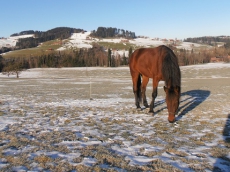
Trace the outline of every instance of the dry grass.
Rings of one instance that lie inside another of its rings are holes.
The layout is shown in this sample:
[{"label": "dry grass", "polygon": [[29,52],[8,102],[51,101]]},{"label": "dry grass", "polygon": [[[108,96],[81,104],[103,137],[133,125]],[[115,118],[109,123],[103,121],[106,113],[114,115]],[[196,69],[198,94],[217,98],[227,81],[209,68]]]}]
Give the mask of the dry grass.
[{"label": "dry grass", "polygon": [[53,41],[48,41],[39,46],[38,47],[25,49],[13,51],[5,54],[6,55],[3,55],[4,58],[17,57],[23,57],[38,56],[40,55],[52,53],[53,52],[48,51],[48,49],[52,49],[55,50],[61,47],[61,45],[55,45],[54,43],[58,41],[55,40],[51,40]]},{"label": "dry grass", "polygon": [[[0,118],[15,120],[0,131],[0,171],[13,171],[14,166],[21,166],[28,171],[39,167],[43,171],[128,171],[184,171],[181,164],[189,171],[221,170],[222,166],[230,166],[229,153],[230,144],[228,111],[229,93],[230,87],[226,87],[227,83],[224,79],[223,84],[219,85],[216,79],[196,79],[191,70],[183,70],[182,93],[189,93],[182,96],[179,114],[184,112],[175,125],[167,122],[167,113],[163,89],[159,87],[157,105],[154,109],[157,113],[153,116],[148,113],[148,108],[138,112],[135,108],[130,76],[127,69],[107,69],[87,71],[92,78],[92,91],[94,100],[89,100],[89,88],[85,70],[67,70],[58,69],[54,71],[47,69],[40,80],[35,78],[15,80],[11,78],[1,79],[2,83],[0,93],[1,97]],[[222,72],[223,77],[229,74],[224,70],[220,69],[220,71],[205,69],[209,71],[197,71],[197,76],[205,77]],[[151,88],[147,88],[147,95],[151,95]],[[220,161],[221,165],[211,163]],[[57,73],[54,78],[53,72]],[[208,89],[210,95],[206,94]]]}]

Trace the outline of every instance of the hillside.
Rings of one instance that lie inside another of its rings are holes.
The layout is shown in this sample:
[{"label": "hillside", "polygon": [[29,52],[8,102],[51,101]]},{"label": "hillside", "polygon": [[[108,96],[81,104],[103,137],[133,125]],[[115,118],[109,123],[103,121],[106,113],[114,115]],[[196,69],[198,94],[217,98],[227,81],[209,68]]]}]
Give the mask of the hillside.
[{"label": "hillside", "polygon": [[[57,29],[52,29],[46,32],[39,32],[37,31],[32,34],[26,34],[25,36],[25,31],[18,34],[12,34],[17,36],[13,36],[4,39],[0,39],[0,47],[6,47],[10,49],[15,50],[19,49],[21,51],[16,51],[2,55],[6,57],[18,56],[22,56],[28,54],[38,54],[37,51],[44,51],[55,50],[60,51],[68,49],[85,48],[92,48],[93,44],[98,44],[106,49],[111,48],[116,51],[115,53],[123,56],[124,53],[127,57],[128,50],[131,46],[134,49],[141,47],[155,47],[161,45],[172,45],[178,49],[184,49],[188,50],[195,49],[193,50],[204,48],[209,48],[212,46],[197,43],[185,42],[181,40],[163,39],[158,38],[140,37],[140,36],[133,38],[119,37],[119,35],[114,36],[111,33],[110,37],[105,36],[104,38],[100,37],[94,37],[97,32],[93,31],[85,31],[82,29],[63,28],[55,28]],[[127,35],[133,34],[134,37],[135,33],[126,31]],[[41,45],[46,43],[46,49]],[[32,48],[34,49],[29,50],[24,48]],[[0,52],[1,54],[7,51]],[[26,49],[22,51],[21,49]]]},{"label": "hillside", "polygon": [[[3,47],[14,47],[14,49],[19,49],[32,48],[37,46],[41,43],[52,40],[59,39],[63,40],[64,39],[68,39],[72,34],[77,33],[82,33],[86,32],[82,29],[80,29],[65,27],[58,27],[44,32],[42,31],[36,31],[30,30],[24,31],[17,33],[12,34],[9,38],[1,38],[0,43],[0,48]],[[90,36],[95,37],[101,38],[116,37],[131,38],[135,38],[135,33],[133,32],[122,29],[113,28],[109,27],[110,28],[102,27],[98,27],[97,31],[93,30],[94,31],[90,32]],[[26,38],[26,35],[30,35],[28,36]]]},{"label": "hillside", "polygon": [[[136,49],[143,47],[155,47],[161,45],[169,46],[174,52],[178,58],[179,64],[180,66],[222,61],[226,62],[230,62],[230,48],[227,43],[221,42],[214,46],[201,43],[184,42],[180,40],[153,38],[141,36],[136,37],[134,33],[127,31],[110,28],[104,28],[102,32],[90,31],[86,31],[82,29],[77,30],[77,29],[61,27],[63,28],[55,28],[45,32],[34,32],[34,34],[26,34],[28,33],[32,33],[32,31],[23,31],[8,39],[1,39],[3,45],[7,40],[12,46],[0,48],[0,71],[6,72],[15,68],[24,69],[46,67],[79,67],[102,66],[115,67],[127,65],[130,54]],[[136,38],[129,38],[133,35]],[[94,36],[97,32],[98,37]]]},{"label": "hillside", "polygon": [[66,27],[58,27],[44,32],[42,31],[30,31],[32,30],[27,31],[23,31],[19,33],[15,33],[13,34],[8,38],[1,38],[0,41],[0,48],[3,47],[10,48],[13,50],[17,49],[16,50],[28,48],[32,48],[36,47],[40,44],[44,42],[53,40],[58,39],[66,39],[70,37],[72,33],[76,33],[84,31],[83,29],[79,29]]},{"label": "hillside", "polygon": [[14,47],[15,47],[18,40],[21,39],[27,38],[30,37],[34,37],[34,34],[29,34],[25,35],[11,36],[8,38],[0,38],[0,48],[5,47],[9,47],[7,48]]}]

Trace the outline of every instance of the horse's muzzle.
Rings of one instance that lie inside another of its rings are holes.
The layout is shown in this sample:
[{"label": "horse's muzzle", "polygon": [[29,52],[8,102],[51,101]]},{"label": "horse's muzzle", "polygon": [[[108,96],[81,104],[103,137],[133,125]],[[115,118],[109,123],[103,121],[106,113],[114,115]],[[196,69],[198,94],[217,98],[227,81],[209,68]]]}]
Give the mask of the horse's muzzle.
[{"label": "horse's muzzle", "polygon": [[175,114],[173,117],[171,116],[168,117],[168,121],[171,123],[174,123],[175,121]]},{"label": "horse's muzzle", "polygon": [[169,123],[174,123],[175,122],[175,118],[174,120],[169,120],[168,119]]}]

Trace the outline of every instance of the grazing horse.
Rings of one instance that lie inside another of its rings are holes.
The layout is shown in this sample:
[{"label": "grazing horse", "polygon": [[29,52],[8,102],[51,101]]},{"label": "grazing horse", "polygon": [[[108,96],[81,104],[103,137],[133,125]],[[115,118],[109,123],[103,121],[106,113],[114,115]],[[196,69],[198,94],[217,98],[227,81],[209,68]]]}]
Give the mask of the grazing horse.
[{"label": "grazing horse", "polygon": [[[155,113],[153,112],[155,98],[157,97],[157,89],[159,81],[165,81],[164,90],[166,94],[166,102],[168,110],[168,121],[171,123],[175,121],[175,115],[177,111],[179,106],[179,102],[181,91],[181,75],[177,57],[171,49],[166,46],[162,45],[155,48],[141,48],[134,51],[131,56],[129,60],[129,66],[133,84],[133,90],[135,97],[135,102],[137,109],[141,108],[140,103],[143,97],[143,105],[147,108],[149,107],[149,113]],[[150,106],[150,108],[148,104],[146,98],[146,87],[150,78],[152,78],[153,84],[152,100]],[[140,81],[142,76],[142,82]]]}]

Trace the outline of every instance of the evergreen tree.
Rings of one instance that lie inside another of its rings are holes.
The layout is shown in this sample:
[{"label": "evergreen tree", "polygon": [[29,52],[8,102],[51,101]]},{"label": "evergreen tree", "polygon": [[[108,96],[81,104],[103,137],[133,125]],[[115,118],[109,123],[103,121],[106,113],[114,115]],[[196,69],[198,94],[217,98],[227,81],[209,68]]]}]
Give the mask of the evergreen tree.
[{"label": "evergreen tree", "polygon": [[4,60],[2,56],[0,54],[0,72],[1,72],[4,66],[4,63],[3,65],[4,61]]},{"label": "evergreen tree", "polygon": [[120,64],[125,65],[129,64],[127,62],[127,57],[126,59],[125,54],[124,52],[122,59],[122,63]]},{"label": "evergreen tree", "polygon": [[112,59],[111,55],[112,53],[110,47],[108,50],[108,67],[112,66],[111,65],[111,57]]},{"label": "evergreen tree", "polygon": [[132,47],[130,47],[129,50],[129,59],[131,57],[132,51],[133,53]]},{"label": "evergreen tree", "polygon": [[112,67],[116,67],[116,64],[114,55],[111,56],[110,65]]}]

